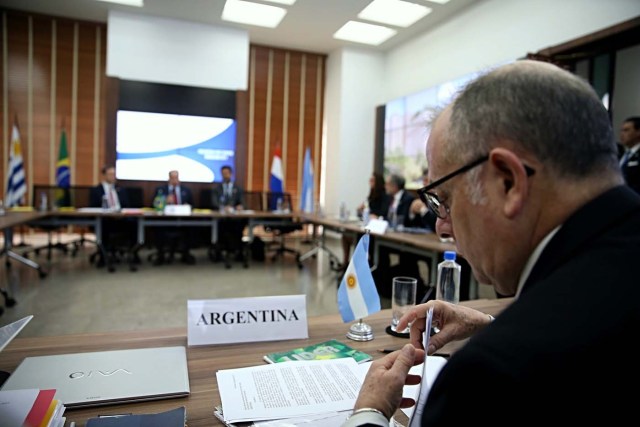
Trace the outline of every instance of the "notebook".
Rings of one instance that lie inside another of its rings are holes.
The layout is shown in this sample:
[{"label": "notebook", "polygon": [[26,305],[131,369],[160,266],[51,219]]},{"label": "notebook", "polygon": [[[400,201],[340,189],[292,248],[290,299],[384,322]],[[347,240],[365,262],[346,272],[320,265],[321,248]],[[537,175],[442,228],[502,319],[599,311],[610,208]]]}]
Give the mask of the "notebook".
[{"label": "notebook", "polygon": [[32,357],[26,357],[4,384],[2,390],[28,389],[33,388],[57,390],[57,396],[67,408],[95,406],[188,396],[190,392],[185,346],[108,351]]},{"label": "notebook", "polygon": [[30,315],[0,328],[0,351],[2,351],[18,334],[26,325],[33,317],[33,315]]}]

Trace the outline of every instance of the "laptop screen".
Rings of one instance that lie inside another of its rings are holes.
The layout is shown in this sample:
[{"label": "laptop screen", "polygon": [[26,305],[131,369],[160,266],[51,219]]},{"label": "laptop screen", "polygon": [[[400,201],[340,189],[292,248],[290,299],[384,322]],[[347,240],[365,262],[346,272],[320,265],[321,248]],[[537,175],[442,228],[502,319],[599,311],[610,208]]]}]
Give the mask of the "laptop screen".
[{"label": "laptop screen", "polygon": [[33,315],[30,315],[0,328],[0,351],[2,351],[18,334],[26,325],[33,317]]}]

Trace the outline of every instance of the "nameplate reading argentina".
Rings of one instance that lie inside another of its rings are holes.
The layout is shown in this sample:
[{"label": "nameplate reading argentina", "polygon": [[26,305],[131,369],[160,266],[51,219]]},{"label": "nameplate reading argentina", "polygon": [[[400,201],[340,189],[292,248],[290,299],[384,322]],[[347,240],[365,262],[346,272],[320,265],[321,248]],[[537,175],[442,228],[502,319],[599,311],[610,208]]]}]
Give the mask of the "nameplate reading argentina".
[{"label": "nameplate reading argentina", "polygon": [[267,341],[308,338],[308,331],[305,295],[290,295],[286,296],[274,296],[209,300],[188,300],[188,345],[199,345]]}]

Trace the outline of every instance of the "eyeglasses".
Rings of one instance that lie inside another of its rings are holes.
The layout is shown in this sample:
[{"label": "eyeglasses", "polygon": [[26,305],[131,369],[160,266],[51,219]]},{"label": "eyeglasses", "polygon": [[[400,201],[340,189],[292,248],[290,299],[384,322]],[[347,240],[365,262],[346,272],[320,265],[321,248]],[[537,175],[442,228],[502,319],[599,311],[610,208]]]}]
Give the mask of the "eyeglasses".
[{"label": "eyeglasses", "polygon": [[[456,176],[466,172],[475,167],[485,162],[489,159],[489,155],[483,155],[483,156],[465,165],[417,191],[417,193],[423,203],[440,219],[445,219],[448,215],[450,211],[449,207],[440,201],[439,197],[434,193],[431,190]],[[534,169],[524,164],[524,166],[528,177],[536,173]]]}]

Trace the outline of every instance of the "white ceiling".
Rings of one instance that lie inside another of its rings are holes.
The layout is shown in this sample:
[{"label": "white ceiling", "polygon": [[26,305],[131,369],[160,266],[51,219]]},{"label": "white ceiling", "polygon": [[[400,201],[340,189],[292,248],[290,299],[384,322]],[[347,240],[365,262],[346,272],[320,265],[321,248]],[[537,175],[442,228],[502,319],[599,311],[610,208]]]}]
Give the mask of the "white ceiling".
[{"label": "white ceiling", "polygon": [[144,0],[144,8],[130,7],[91,0],[0,0],[0,5],[7,8],[91,21],[106,22],[109,9],[138,13],[244,29],[249,32],[251,43],[311,52],[328,53],[344,46],[354,46],[381,51],[386,51],[420,34],[430,30],[472,4],[483,0],[450,0],[448,4],[442,5],[424,0],[404,0],[431,7],[434,11],[408,28],[396,28],[398,34],[380,45],[375,47],[333,39],[331,35],[349,20],[358,20],[357,14],[373,0],[297,0],[293,6],[284,6],[289,11],[277,29],[270,29],[226,22],[220,19],[225,0]]}]

